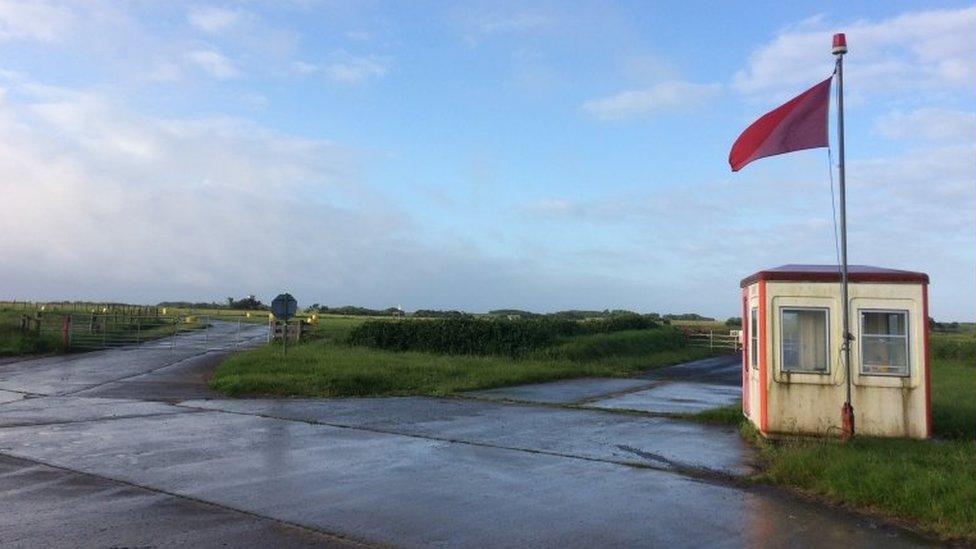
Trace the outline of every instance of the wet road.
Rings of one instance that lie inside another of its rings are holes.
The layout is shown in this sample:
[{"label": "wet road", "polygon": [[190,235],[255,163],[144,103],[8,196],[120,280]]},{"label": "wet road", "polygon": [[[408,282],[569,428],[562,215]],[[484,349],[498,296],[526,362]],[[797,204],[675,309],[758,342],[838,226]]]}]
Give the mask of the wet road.
[{"label": "wet road", "polygon": [[145,348],[25,361],[0,367],[0,545],[93,546],[191,544],[195,546],[339,546],[360,543],[420,547],[610,546],[729,547],[776,546],[913,546],[924,542],[906,532],[740,483],[736,476],[749,472],[752,454],[733,429],[689,423],[668,417],[613,411],[614,405],[632,409],[709,404],[729,397],[721,372],[739,368],[734,360],[688,365],[635,380],[582,380],[538,385],[458,399],[417,398],[304,400],[232,400],[209,394],[202,381],[214,357],[204,352]]}]

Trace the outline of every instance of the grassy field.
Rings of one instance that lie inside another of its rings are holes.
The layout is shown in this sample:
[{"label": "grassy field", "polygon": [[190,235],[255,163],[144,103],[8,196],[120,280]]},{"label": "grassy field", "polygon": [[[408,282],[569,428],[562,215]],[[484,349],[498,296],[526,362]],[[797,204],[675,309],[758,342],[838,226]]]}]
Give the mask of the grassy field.
[{"label": "grassy field", "polygon": [[322,339],[290,348],[287,357],[282,357],[280,346],[269,346],[233,356],[221,364],[210,380],[212,388],[231,395],[331,396],[414,395],[420,394],[445,395],[461,391],[578,377],[624,375],[656,367],[712,356],[712,350],[696,348],[660,349],[661,333],[669,328],[586,335],[569,338],[550,348],[541,350],[521,359],[499,356],[463,356],[416,352],[393,352],[343,344],[343,339],[355,326],[356,320],[327,320],[317,324],[314,330]]},{"label": "grassy field", "polygon": [[354,329],[367,320],[382,320],[382,319],[363,317],[340,316],[324,315],[316,315],[309,328],[309,335],[312,340],[324,340],[330,343],[339,343],[345,340]]},{"label": "grassy field", "polygon": [[724,321],[716,320],[712,321],[702,320],[670,320],[671,325],[680,328],[684,328],[701,331],[713,331],[717,333],[727,333],[731,329],[739,329],[738,325],[730,327],[726,325]]},{"label": "grassy field", "polygon": [[[937,439],[932,441],[901,440],[858,437],[848,444],[841,444],[835,439],[769,441],[753,436],[761,455],[762,471],[754,480],[784,486],[823,500],[902,520],[946,538],[976,543],[976,338],[972,335],[952,335],[934,334],[931,341],[933,425]],[[742,425],[743,419],[738,405],[707,411],[690,417],[700,421]],[[743,432],[751,432],[744,424]]]}]

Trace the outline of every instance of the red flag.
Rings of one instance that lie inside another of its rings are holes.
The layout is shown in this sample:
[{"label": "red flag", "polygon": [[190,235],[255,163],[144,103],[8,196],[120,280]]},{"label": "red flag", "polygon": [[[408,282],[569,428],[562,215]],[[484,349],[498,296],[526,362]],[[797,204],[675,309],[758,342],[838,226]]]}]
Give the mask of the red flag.
[{"label": "red flag", "polygon": [[737,171],[747,164],[757,159],[800,150],[828,146],[828,130],[827,119],[832,76],[761,117],[747,128],[738,138],[733,145],[729,155],[729,161],[732,171]]}]

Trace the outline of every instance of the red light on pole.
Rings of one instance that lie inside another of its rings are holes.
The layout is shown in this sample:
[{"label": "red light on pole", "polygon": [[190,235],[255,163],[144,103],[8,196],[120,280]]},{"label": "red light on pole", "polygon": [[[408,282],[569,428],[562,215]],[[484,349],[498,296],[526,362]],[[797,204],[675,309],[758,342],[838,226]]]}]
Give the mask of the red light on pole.
[{"label": "red light on pole", "polygon": [[832,48],[832,54],[846,54],[848,50],[847,51],[846,37],[844,33],[837,33],[833,35]]}]

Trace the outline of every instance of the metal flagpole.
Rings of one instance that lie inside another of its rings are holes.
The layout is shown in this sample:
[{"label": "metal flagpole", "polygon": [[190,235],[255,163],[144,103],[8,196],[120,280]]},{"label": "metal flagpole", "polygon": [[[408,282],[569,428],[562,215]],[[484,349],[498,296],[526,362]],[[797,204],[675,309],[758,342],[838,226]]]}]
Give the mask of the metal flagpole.
[{"label": "metal flagpole", "polygon": [[840,220],[840,240],[842,296],[842,347],[844,360],[846,381],[846,397],[842,412],[842,440],[848,440],[853,436],[855,430],[853,409],[851,401],[851,375],[850,346],[851,342],[848,285],[846,209],[845,154],[844,129],[843,84],[843,55],[847,53],[846,36],[842,33],[833,35],[832,52],[836,57],[836,70],[838,85],[837,103],[838,117],[838,153]]}]

